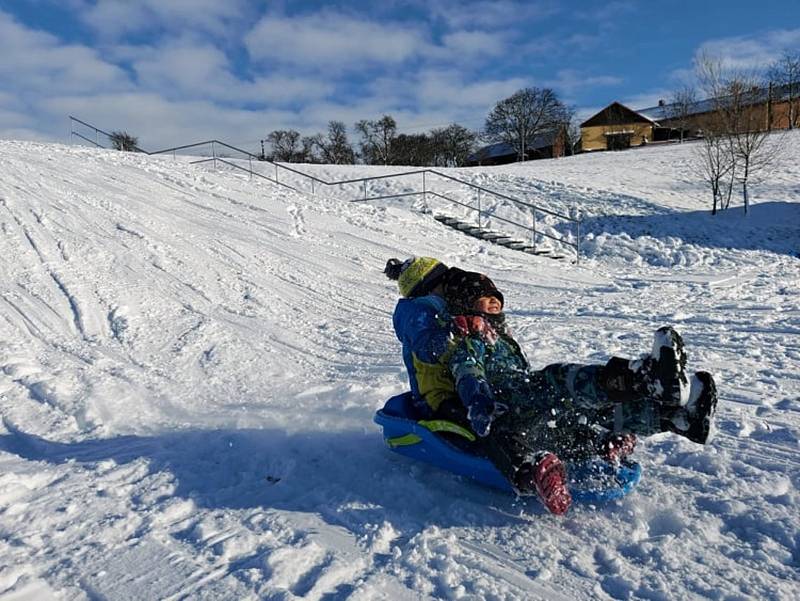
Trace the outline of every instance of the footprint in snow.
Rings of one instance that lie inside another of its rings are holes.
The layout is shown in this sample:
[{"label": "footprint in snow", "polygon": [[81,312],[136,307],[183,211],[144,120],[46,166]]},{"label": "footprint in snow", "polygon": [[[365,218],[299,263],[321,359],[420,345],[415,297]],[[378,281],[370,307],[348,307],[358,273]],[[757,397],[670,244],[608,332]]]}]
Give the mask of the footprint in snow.
[{"label": "footprint in snow", "polygon": [[304,235],[306,232],[305,223],[301,208],[296,205],[290,205],[286,208],[293,220],[294,230],[291,236],[298,237]]}]

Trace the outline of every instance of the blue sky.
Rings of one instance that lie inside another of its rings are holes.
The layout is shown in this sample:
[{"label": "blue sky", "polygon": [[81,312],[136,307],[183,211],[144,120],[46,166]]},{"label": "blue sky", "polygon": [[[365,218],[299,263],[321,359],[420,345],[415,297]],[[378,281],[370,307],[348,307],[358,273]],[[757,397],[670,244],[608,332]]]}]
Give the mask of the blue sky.
[{"label": "blue sky", "polygon": [[524,86],[551,86],[584,117],[616,99],[638,109],[652,105],[692,78],[692,60],[703,51],[741,68],[757,68],[786,50],[800,51],[800,0],[680,0],[595,2],[587,0],[421,0],[373,2],[262,2],[239,0],[0,0],[0,138],[66,140],[70,113],[103,127],[136,133],[145,149],[215,137],[253,148],[271,129],[294,128],[308,134],[323,130],[330,119],[343,120],[350,128],[357,119],[393,114],[402,132],[420,131],[455,121],[478,129],[494,103]]}]

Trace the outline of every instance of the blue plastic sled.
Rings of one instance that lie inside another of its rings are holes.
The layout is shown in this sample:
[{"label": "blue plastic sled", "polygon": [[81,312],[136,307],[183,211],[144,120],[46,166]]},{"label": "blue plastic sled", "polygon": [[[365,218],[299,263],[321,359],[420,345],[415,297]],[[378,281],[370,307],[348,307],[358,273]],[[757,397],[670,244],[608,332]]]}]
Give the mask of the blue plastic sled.
[{"label": "blue plastic sled", "polygon": [[[391,450],[411,458],[423,461],[445,470],[470,478],[483,485],[507,492],[514,492],[510,483],[488,459],[477,454],[468,438],[476,439],[472,433],[447,421],[418,421],[412,418],[411,394],[407,392],[389,399],[383,408],[376,413],[374,421],[382,427],[384,439]],[[631,492],[641,479],[642,470],[638,463],[625,462],[618,466],[613,466],[599,459],[568,467],[570,482],[569,487],[574,501],[597,504],[620,498]],[[445,439],[439,432],[449,432],[456,435],[450,437],[454,442]]]}]

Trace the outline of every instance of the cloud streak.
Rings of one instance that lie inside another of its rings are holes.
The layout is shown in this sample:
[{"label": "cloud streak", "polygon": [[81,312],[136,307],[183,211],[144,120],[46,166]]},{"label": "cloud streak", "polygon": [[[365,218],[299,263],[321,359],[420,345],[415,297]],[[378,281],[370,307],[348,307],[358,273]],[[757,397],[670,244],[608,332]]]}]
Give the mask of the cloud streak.
[{"label": "cloud streak", "polygon": [[251,57],[265,65],[272,61],[306,70],[314,70],[323,68],[338,70],[360,68],[370,65],[395,65],[420,56],[430,45],[421,30],[397,24],[383,24],[329,12],[323,12],[312,15],[293,18],[278,16],[269,16],[262,18],[244,38],[245,45]]},{"label": "cloud streak", "polygon": [[796,51],[800,46],[800,28],[795,29],[782,29],[769,31],[759,35],[732,37],[710,40],[701,45],[696,54],[696,59],[704,54],[720,59],[725,68],[751,70],[760,70],[767,66],[780,56],[785,51]]}]

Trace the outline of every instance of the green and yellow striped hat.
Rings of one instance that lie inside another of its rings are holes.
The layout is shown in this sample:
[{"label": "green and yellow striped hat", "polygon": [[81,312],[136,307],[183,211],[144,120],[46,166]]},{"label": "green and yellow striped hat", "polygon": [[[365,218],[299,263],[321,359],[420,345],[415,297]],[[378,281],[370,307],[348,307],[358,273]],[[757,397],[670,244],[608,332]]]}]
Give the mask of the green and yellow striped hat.
[{"label": "green and yellow striped hat", "polygon": [[402,263],[396,259],[390,259],[384,272],[391,279],[397,279],[400,293],[404,297],[410,298],[422,296],[429,293],[439,282],[442,276],[448,271],[448,267],[437,259],[429,257],[414,257]]}]

